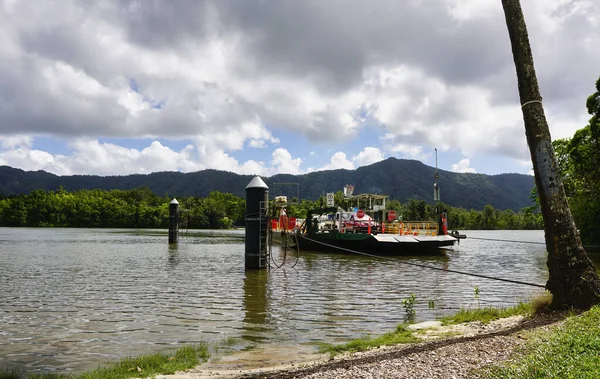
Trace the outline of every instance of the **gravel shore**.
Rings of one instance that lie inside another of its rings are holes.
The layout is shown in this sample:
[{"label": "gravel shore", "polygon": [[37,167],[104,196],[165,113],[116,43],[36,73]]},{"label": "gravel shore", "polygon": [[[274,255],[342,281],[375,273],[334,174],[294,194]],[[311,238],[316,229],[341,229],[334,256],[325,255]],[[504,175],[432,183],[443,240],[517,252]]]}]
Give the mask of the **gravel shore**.
[{"label": "gravel shore", "polygon": [[329,367],[325,365],[303,372],[302,371],[260,376],[244,376],[248,378],[337,378],[405,378],[409,379],[432,378],[464,378],[477,377],[469,374],[473,370],[506,360],[514,350],[523,344],[524,340],[516,336],[496,336],[434,348],[430,347],[422,351],[403,354],[401,349],[392,354],[380,355],[376,354],[371,358],[367,360],[360,359],[357,363],[350,360],[344,364],[337,367]]},{"label": "gravel shore", "polygon": [[[202,365],[192,371],[171,376],[163,376],[159,378],[181,379],[233,378],[259,379],[323,378],[327,379],[352,378],[480,378],[472,371],[503,362],[510,358],[511,354],[524,345],[528,331],[534,329],[552,327],[563,320],[564,315],[554,314],[525,319],[519,316],[495,321],[489,324],[473,323],[444,327],[429,328],[420,332],[425,341],[420,343],[381,348],[362,353],[348,354],[332,359],[324,355],[305,356],[301,359],[285,364],[280,360],[277,365],[270,365],[265,363],[264,367],[246,367],[242,364],[226,369],[215,369],[215,365]],[[448,338],[438,338],[449,334],[460,335]]]}]

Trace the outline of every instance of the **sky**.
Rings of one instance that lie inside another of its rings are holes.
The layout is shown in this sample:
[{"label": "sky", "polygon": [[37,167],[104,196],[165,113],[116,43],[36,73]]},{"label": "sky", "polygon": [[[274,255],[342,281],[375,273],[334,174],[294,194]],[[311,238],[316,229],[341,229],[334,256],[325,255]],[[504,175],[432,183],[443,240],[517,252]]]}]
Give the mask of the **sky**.
[{"label": "sky", "polygon": [[[166,171],[189,172],[212,169],[267,176],[282,173],[299,174],[332,169],[354,169],[392,157],[417,160],[434,167],[436,148],[440,169],[458,172],[531,174],[532,166],[526,141],[511,50],[500,0],[302,0],[223,0],[219,1],[103,0],[0,0],[0,164],[27,170],[43,170],[56,174],[122,175]],[[585,102],[600,74],[600,2],[596,0],[522,0],[544,105],[553,139],[569,137],[588,123]]]}]

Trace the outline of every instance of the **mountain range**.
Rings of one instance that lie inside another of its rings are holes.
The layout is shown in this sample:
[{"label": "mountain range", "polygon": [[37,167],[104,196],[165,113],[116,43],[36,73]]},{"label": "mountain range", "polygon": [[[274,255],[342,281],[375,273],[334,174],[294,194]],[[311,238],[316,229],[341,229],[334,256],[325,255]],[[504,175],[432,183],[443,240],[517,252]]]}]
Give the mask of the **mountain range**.
[{"label": "mountain range", "polygon": [[[210,169],[196,172],[185,173],[177,172],[159,172],[148,174],[136,174],[120,176],[104,176],[82,175],[59,176],[43,171],[26,171],[6,166],[0,166],[0,196],[26,194],[38,189],[47,190],[57,190],[61,187],[68,191],[84,189],[123,190],[147,187],[159,196],[166,195],[173,197],[190,196],[204,197],[212,191],[228,192],[243,197],[246,186],[254,175],[240,175],[235,173]],[[413,198],[433,203],[433,187],[436,169],[416,160],[389,158],[379,162],[352,170],[343,169],[314,172],[300,175],[280,174],[263,178],[272,196],[283,195],[314,200],[325,193],[341,191],[346,184],[355,185],[354,193],[377,193],[387,195],[403,203]],[[524,207],[532,205],[529,195],[534,185],[534,177],[521,174],[508,174],[492,175],[469,173],[458,173],[440,170],[438,182],[443,202],[452,206],[480,210],[488,204],[499,210],[510,209],[517,211]]]}]

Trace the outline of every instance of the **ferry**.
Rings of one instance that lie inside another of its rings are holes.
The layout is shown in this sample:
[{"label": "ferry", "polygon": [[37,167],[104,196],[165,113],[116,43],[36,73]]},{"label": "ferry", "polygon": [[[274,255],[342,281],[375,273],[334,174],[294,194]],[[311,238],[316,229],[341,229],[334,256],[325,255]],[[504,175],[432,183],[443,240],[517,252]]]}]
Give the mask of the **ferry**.
[{"label": "ferry", "polygon": [[[445,213],[441,212],[437,221],[405,221],[393,210],[386,210],[386,200],[388,196],[367,193],[353,196],[351,192],[346,196],[347,202],[359,205],[347,211],[339,207],[328,207],[312,209],[307,212],[306,217],[300,225],[293,230],[292,239],[300,250],[313,251],[327,251],[341,253],[370,253],[378,255],[415,255],[437,253],[441,252],[440,248],[447,248],[453,246],[467,236],[456,231],[449,232],[447,226],[447,217]],[[348,192],[345,187],[344,194]]]}]

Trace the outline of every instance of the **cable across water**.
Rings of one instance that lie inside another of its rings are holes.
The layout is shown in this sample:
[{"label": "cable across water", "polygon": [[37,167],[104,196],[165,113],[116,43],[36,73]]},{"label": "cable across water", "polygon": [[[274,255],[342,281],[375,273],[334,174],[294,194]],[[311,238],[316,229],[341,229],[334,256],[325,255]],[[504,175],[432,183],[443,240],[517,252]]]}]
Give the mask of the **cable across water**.
[{"label": "cable across water", "polygon": [[387,257],[366,253],[340,247],[311,239],[307,237],[304,237],[306,240],[323,245],[329,247],[360,255],[378,258],[398,263],[424,268],[441,271],[476,277],[499,281],[516,284],[524,285],[541,288],[545,288],[545,285],[509,279],[500,278],[479,274],[470,273],[456,270],[440,268],[422,264],[415,263],[411,262],[401,261]]},{"label": "cable across water", "polygon": [[[490,241],[503,242],[516,243],[529,244],[546,245],[546,243],[544,242],[527,241],[513,240],[496,239],[492,238],[476,237],[469,237],[469,239],[483,240]],[[600,245],[581,245],[585,248],[600,248]]]}]

